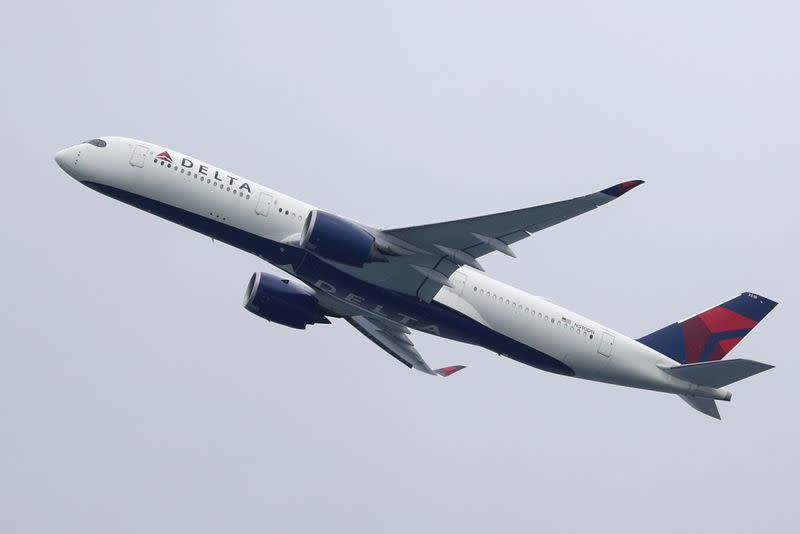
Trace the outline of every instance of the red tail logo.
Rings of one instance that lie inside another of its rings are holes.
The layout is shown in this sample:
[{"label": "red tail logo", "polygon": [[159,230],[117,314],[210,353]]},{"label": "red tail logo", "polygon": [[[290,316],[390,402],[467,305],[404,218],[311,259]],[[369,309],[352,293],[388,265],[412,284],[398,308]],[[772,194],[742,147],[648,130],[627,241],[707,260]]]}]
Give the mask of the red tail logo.
[{"label": "red tail logo", "polygon": [[156,156],[156,159],[164,161],[170,163],[172,163],[172,159],[170,155],[167,151],[163,151]]}]

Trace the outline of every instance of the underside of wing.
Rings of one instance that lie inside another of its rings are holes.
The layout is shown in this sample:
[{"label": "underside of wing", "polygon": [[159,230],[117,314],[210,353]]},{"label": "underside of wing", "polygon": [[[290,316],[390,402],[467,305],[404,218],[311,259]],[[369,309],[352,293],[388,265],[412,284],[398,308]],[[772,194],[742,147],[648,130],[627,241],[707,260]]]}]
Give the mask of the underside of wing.
[{"label": "underside of wing", "polygon": [[351,316],[344,318],[363,334],[399,361],[408,367],[433,375],[448,376],[464,368],[464,366],[450,366],[434,370],[426,363],[414,346],[409,337],[410,332],[407,328],[387,322],[361,316]]}]

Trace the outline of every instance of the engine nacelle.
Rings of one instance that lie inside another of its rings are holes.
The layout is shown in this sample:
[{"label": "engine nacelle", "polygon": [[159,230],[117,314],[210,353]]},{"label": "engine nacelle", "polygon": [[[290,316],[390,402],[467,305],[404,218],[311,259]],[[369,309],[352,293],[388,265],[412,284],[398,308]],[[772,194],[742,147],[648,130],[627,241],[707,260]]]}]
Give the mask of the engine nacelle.
[{"label": "engine nacelle", "polygon": [[352,222],[332,214],[317,210],[312,210],[305,223],[300,239],[300,246],[324,258],[353,266],[360,267],[369,262],[383,262],[387,261],[376,245],[375,237],[362,227]]},{"label": "engine nacelle", "polygon": [[311,290],[300,285],[267,273],[254,273],[251,278],[246,291],[244,301],[245,309],[266,320],[294,328],[303,329],[308,325],[318,323],[331,323],[325,315],[317,299]]}]

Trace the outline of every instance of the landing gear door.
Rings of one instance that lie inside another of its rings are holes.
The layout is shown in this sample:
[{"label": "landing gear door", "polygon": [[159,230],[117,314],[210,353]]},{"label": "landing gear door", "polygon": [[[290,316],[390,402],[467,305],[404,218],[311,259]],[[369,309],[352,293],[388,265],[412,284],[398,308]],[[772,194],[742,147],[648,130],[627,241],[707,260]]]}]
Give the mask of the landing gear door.
[{"label": "landing gear door", "polygon": [[273,196],[266,193],[259,193],[259,197],[258,202],[256,208],[256,213],[265,217],[269,215],[273,201]]},{"label": "landing gear door", "polygon": [[142,168],[147,157],[149,152],[149,147],[142,145],[136,145],[131,155],[129,162],[131,166],[136,167]]}]

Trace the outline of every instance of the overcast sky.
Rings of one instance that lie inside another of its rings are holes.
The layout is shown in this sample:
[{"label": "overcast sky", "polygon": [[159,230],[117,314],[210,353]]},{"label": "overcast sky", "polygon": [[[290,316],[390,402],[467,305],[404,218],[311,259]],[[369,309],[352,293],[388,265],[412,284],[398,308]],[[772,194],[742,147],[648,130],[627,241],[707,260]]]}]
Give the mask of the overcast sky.
[{"label": "overcast sky", "polygon": [[[800,10],[795,2],[441,2],[427,1],[214,3],[16,2],[5,7],[0,35],[3,157],[2,240],[0,387],[0,532],[10,534],[348,532],[797,532],[798,428],[797,272],[800,93]],[[412,337],[430,365],[465,363],[469,368],[446,381],[409,371],[342,321],[298,331],[267,323],[242,309],[242,294],[252,271],[277,272],[256,258],[97,194],[66,176],[51,158],[58,149],[103,134],[129,136],[172,147],[329,210],[381,227],[404,226],[524,207],[585,194],[633,177],[648,181],[623,199],[517,244],[518,259],[497,255],[482,260],[489,274],[637,337],[745,291],[759,292],[781,304],[732,354],[776,364],[776,369],[732,386],[733,403],[721,403],[722,422],[703,416],[673,396],[575,380],[542,372],[476,348],[417,333]]]}]

